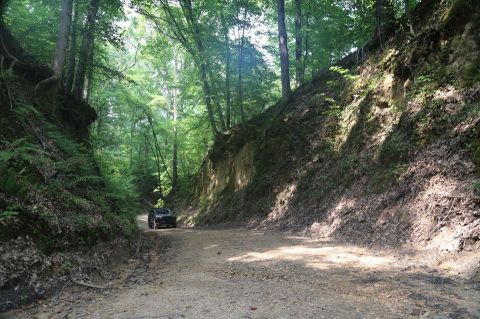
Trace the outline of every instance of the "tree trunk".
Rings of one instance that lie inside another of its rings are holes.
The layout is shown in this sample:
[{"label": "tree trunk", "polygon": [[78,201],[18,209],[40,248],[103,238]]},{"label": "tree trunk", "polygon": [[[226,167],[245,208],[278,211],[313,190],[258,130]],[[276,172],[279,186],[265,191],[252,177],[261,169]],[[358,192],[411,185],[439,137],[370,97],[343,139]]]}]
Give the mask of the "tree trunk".
[{"label": "tree trunk", "polygon": [[404,0],[404,4],[405,14],[408,18],[410,15],[410,4],[409,0]]},{"label": "tree trunk", "polygon": [[133,138],[136,124],[136,120],[134,119],[133,118],[130,127],[130,135],[129,156],[130,158],[129,163],[129,167],[130,171],[132,171],[133,165],[133,149],[134,147],[133,142]]},{"label": "tree trunk", "polygon": [[309,55],[309,30],[310,24],[309,26],[310,20],[310,11],[311,5],[310,7],[310,2],[309,0],[308,9],[306,13],[305,22],[305,48],[303,62],[303,76],[305,80],[305,75],[307,68],[307,63]]},{"label": "tree trunk", "polygon": [[241,119],[243,126],[245,123],[245,116],[243,102],[243,87],[242,83],[243,73],[243,62],[245,39],[246,16],[247,12],[246,8],[244,8],[243,22],[242,27],[242,33],[240,39],[239,51],[238,56],[238,107],[240,111]]},{"label": "tree trunk", "polygon": [[[211,83],[213,87],[213,91],[215,92],[215,97],[214,102],[215,108],[219,122],[221,131],[225,131],[225,123],[220,102],[219,93],[220,91],[216,85],[215,80],[214,82],[213,77],[211,71],[209,73],[210,83]],[[207,65],[208,71],[212,69]]]},{"label": "tree trunk", "polygon": [[302,25],[301,21],[302,15],[301,4],[301,0],[295,0],[295,46],[296,50],[295,54],[296,60],[296,78],[297,86],[301,85],[304,81],[303,63],[302,58],[302,38],[301,29]]},{"label": "tree trunk", "polygon": [[199,57],[194,57],[198,61],[198,65],[200,74],[200,78],[202,82],[203,86],[204,96],[210,123],[213,135],[215,137],[219,134],[216,126],[213,108],[211,98],[211,91],[207,76],[208,70],[206,61],[205,50],[203,46],[199,29],[196,20],[194,19],[192,5],[191,0],[182,0],[180,3],[182,7],[182,10],[188,23],[190,26],[195,43],[198,53]]},{"label": "tree trunk", "polygon": [[71,93],[75,77],[75,73],[77,46],[77,35],[78,23],[80,13],[78,9],[78,0],[75,7],[73,22],[71,30],[70,41],[69,55],[67,65],[66,86],[67,92]]},{"label": "tree trunk", "polygon": [[394,15],[393,8],[389,0],[376,0],[375,5],[376,27],[376,34],[380,43],[380,48],[383,50],[385,39],[386,34],[393,23],[395,18]]},{"label": "tree trunk", "polygon": [[179,159],[180,165],[184,176],[186,176],[190,177],[190,172],[187,166],[185,158],[185,154],[183,152],[181,155],[180,153]]},{"label": "tree trunk", "polygon": [[410,0],[404,0],[404,3],[405,15],[407,18],[408,23],[411,35],[415,35],[414,28],[413,30],[413,25],[412,21],[411,14]]},{"label": "tree trunk", "polygon": [[226,103],[226,129],[229,129],[231,126],[231,98],[230,79],[231,73],[230,69],[231,57],[230,46],[228,32],[228,27],[225,20],[222,9],[221,14],[221,18],[222,28],[225,44],[226,53],[225,78]]},{"label": "tree trunk", "polygon": [[163,193],[163,190],[161,178],[161,167],[160,160],[156,151],[156,147],[155,149],[148,139],[146,133],[145,136],[145,140],[150,148],[153,154],[155,159],[155,163],[157,171],[158,177],[158,182],[159,196],[162,201],[163,199],[164,201],[165,197]]},{"label": "tree trunk", "polygon": [[154,125],[152,116],[148,112],[144,110],[144,113],[146,117],[153,135],[155,148],[152,147],[152,150],[157,159],[157,163],[159,187],[160,189],[162,199],[164,199],[162,191],[161,176],[160,162],[161,162],[166,173],[171,182],[173,182],[173,180],[171,176],[168,171],[168,169],[163,156],[162,156],[159,142],[157,133]]},{"label": "tree trunk", "polygon": [[61,17],[60,27],[57,39],[56,48],[56,54],[54,62],[54,71],[57,77],[61,79],[63,73],[63,69],[65,64],[66,54],[72,19],[73,4],[73,0],[64,0],[62,4]]},{"label": "tree trunk", "polygon": [[149,164],[148,149],[148,143],[147,136],[148,135],[144,134],[144,143],[143,147],[144,151],[144,170],[143,170],[145,177],[148,173]]},{"label": "tree trunk", "polygon": [[289,99],[291,92],[289,70],[289,60],[287,42],[287,33],[285,23],[285,19],[284,0],[277,0],[277,13],[278,31],[279,47],[281,66],[281,72],[282,94],[283,99]]},{"label": "tree trunk", "polygon": [[60,25],[57,37],[55,56],[53,64],[54,74],[50,77],[38,83],[35,89],[44,89],[53,87],[57,87],[61,83],[64,65],[65,66],[66,54],[72,19],[73,4],[73,0],[64,0],[62,3],[61,12]]},{"label": "tree trunk", "polygon": [[94,62],[94,39],[92,39],[92,44],[89,56],[89,58],[87,66],[87,70],[86,81],[84,91],[84,99],[88,104],[90,97],[93,86],[94,65],[93,60]]},{"label": "tree trunk", "polygon": [[178,69],[177,56],[175,51],[174,54],[174,88],[172,96],[173,112],[173,126],[174,136],[173,143],[172,166],[172,192],[175,192],[178,188],[178,96],[177,92],[178,78]]},{"label": "tree trunk", "polygon": [[213,135],[216,136],[218,135],[218,131],[216,125],[214,117],[213,107],[212,107],[210,87],[208,82],[207,75],[207,68],[205,63],[201,63],[200,66],[200,77],[203,84],[203,88],[205,100],[206,105],[209,118],[212,131]]},{"label": "tree trunk", "polygon": [[225,81],[226,89],[226,129],[229,129],[231,126],[231,96],[230,79],[231,75],[230,66],[231,60],[230,49],[228,48],[226,63],[226,76]]},{"label": "tree trunk", "polygon": [[174,133],[173,151],[172,166],[172,192],[176,192],[178,188],[178,132],[177,128],[175,128]]},{"label": "tree trunk", "polygon": [[83,33],[82,42],[79,54],[79,58],[76,77],[73,92],[74,97],[81,99],[84,87],[86,71],[88,62],[90,55],[91,50],[93,43],[95,24],[96,17],[99,9],[100,0],[90,0],[86,21],[84,26]]}]

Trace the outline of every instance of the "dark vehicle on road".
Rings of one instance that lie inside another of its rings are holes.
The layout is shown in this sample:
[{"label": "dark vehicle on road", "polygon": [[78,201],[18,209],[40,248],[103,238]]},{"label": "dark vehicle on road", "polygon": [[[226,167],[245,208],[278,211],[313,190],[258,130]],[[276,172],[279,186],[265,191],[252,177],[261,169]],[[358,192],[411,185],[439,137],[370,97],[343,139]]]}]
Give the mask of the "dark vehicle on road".
[{"label": "dark vehicle on road", "polygon": [[148,224],[149,228],[154,229],[156,229],[162,227],[171,227],[175,228],[177,227],[176,218],[172,211],[167,208],[154,208],[149,211],[148,218]]}]

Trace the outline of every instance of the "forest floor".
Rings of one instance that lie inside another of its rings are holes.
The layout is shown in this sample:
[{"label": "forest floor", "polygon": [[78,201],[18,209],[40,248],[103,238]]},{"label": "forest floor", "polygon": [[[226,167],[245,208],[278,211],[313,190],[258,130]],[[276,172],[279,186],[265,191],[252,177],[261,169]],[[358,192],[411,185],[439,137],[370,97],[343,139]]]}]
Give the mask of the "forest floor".
[{"label": "forest floor", "polygon": [[[116,275],[114,280],[95,288],[69,282],[50,298],[3,315],[14,318],[420,318],[480,318],[480,285],[449,277],[428,266],[420,254],[395,251],[381,251],[328,240],[294,236],[282,233],[234,229],[224,230],[163,229],[159,230],[146,230],[146,216],[139,216],[139,223],[143,230],[142,241],[152,243],[139,250],[138,256],[112,270]],[[144,245],[139,239],[139,247]]]}]

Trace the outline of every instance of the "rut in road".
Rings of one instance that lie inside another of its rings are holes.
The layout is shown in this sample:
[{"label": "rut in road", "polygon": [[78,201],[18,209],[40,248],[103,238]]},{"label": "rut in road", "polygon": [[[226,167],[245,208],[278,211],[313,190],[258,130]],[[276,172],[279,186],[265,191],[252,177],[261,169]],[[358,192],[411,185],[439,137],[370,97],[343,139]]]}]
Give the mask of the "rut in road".
[{"label": "rut in road", "polygon": [[419,318],[480,318],[480,289],[478,285],[470,284],[446,277],[422,264],[417,257],[384,252],[373,252],[367,249],[328,240],[291,236],[285,234],[243,230],[209,230],[164,229],[160,230],[145,230],[145,238],[152,238],[156,244],[149,250],[143,253],[139,261],[133,261],[118,271],[119,275],[112,289],[96,289],[78,286],[69,286],[60,294],[40,305],[15,312],[11,317],[36,318]]}]

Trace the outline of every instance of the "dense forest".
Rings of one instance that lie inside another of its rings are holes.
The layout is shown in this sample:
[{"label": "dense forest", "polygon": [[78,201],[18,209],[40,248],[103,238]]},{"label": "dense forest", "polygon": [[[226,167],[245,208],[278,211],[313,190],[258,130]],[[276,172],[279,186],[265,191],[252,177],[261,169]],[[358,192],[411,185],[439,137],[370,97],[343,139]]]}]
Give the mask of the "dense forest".
[{"label": "dense forest", "polygon": [[478,250],[480,246],[480,70],[480,4],[475,0],[29,0],[0,0],[0,312],[46,295],[59,282],[50,280],[55,273],[62,282],[79,282],[71,277],[104,264],[120,248],[139,258],[143,248],[136,217],[152,207],[171,207],[184,227],[236,227],[285,230],[386,248],[412,244],[437,252],[469,255],[469,278],[478,278]]},{"label": "dense forest", "polygon": [[[33,54],[39,63],[52,66],[68,93],[93,105],[98,117],[90,129],[90,141],[100,164],[132,181],[144,196],[155,190],[157,198],[163,198],[182,187],[187,189],[198,172],[204,155],[215,137],[220,137],[233,127],[241,125],[273,104],[283,95],[288,97],[290,90],[309,80],[317,72],[365,44],[377,26],[380,38],[387,30],[388,19],[402,16],[414,3],[405,2],[345,1],[292,1],[285,4],[266,1],[210,1],[194,3],[190,1],[75,1],[66,1],[61,5],[56,1],[16,1],[8,3],[4,9],[4,23],[26,51]],[[37,84],[37,90],[48,89],[53,82],[51,78]],[[280,55],[278,49],[277,20],[281,38]]]}]

